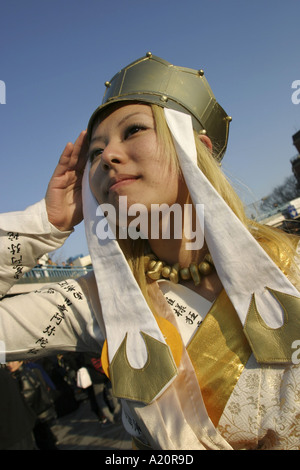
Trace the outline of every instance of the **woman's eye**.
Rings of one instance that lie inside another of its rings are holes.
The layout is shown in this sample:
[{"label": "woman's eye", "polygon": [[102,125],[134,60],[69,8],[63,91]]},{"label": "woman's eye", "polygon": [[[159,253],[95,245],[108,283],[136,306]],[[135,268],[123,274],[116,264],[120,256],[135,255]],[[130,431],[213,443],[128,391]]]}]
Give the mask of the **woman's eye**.
[{"label": "woman's eye", "polygon": [[92,163],[95,159],[97,157],[101,156],[103,152],[103,149],[102,149],[98,148],[100,149],[95,149],[91,152],[90,153],[90,160]]},{"label": "woman's eye", "polygon": [[127,130],[126,128],[125,135],[125,139],[137,133],[142,130],[145,130],[146,128],[145,126],[141,125],[131,125]]}]

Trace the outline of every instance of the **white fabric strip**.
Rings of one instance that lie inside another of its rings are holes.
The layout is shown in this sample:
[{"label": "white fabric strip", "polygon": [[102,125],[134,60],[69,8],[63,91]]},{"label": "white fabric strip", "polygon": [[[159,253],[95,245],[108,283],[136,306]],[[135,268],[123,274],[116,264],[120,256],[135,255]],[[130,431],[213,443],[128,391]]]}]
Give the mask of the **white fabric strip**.
[{"label": "white fabric strip", "polygon": [[140,332],[142,331],[165,344],[164,338],[153,315],[146,302],[122,252],[117,241],[113,239],[102,240],[97,237],[96,230],[97,223],[100,219],[99,215],[104,217],[100,207],[91,192],[89,184],[89,177],[90,165],[87,164],[84,175],[83,190],[84,217],[87,241],[96,279],[103,317],[105,324],[108,346],[109,360],[111,361],[127,333],[127,355],[131,366],[139,369],[143,367],[147,359],[147,352],[145,344]]}]

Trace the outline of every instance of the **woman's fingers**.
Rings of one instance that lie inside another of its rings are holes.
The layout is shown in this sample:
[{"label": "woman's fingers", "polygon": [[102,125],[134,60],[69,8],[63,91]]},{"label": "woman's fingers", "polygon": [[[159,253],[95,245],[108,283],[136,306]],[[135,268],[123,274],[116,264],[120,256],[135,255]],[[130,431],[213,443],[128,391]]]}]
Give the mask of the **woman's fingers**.
[{"label": "woman's fingers", "polygon": [[88,146],[87,144],[86,131],[82,131],[74,144],[69,142],[62,153],[56,168],[49,183],[45,198],[49,221],[55,226],[61,230],[68,230],[72,228],[82,220],[82,200],[81,191],[83,171],[86,163]]},{"label": "woman's fingers", "polygon": [[84,169],[86,163],[88,147],[86,135],[86,131],[82,131],[78,137],[74,144],[70,142],[66,144],[64,151],[62,153],[57,166],[54,172],[53,176],[58,177],[71,170],[76,170],[80,171]]}]

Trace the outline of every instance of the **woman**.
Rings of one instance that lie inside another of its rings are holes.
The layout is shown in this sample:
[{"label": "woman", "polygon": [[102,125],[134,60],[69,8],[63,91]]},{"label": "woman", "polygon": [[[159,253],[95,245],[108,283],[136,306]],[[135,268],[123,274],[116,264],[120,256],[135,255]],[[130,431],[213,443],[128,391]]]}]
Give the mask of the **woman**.
[{"label": "woman", "polygon": [[299,449],[300,377],[296,348],[300,329],[299,312],[299,275],[296,260],[297,239],[247,220],[238,198],[221,172],[220,162],[226,149],[230,119],[214,98],[203,72],[174,66],[149,53],[144,57],[127,66],[108,82],[103,104],[93,113],[86,132],[81,133],[74,145],[68,143],[49,184],[45,200],[21,213],[1,216],[2,252],[6,256],[3,270],[2,295],[8,290],[14,279],[35,264],[35,256],[60,246],[84,214],[88,244],[95,273],[75,281],[66,281],[26,296],[26,319],[20,313],[20,298],[2,299],[0,319],[8,358],[45,354],[61,349],[98,351],[102,347],[102,364],[111,381],[115,395],[122,400],[123,421],[137,448],[174,449]]}]

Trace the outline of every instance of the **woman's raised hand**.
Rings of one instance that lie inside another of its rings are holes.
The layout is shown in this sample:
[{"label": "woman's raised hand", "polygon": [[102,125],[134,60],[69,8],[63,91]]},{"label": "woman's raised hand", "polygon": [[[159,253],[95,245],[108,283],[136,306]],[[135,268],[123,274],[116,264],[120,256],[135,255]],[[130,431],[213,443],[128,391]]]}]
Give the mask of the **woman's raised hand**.
[{"label": "woman's raised hand", "polygon": [[88,153],[87,132],[82,131],[74,144],[69,142],[66,146],[61,156],[57,166],[48,185],[47,192],[45,198],[48,217],[49,221],[57,228],[62,231],[72,230],[74,226],[81,222],[83,218],[82,205],[82,179]]}]

